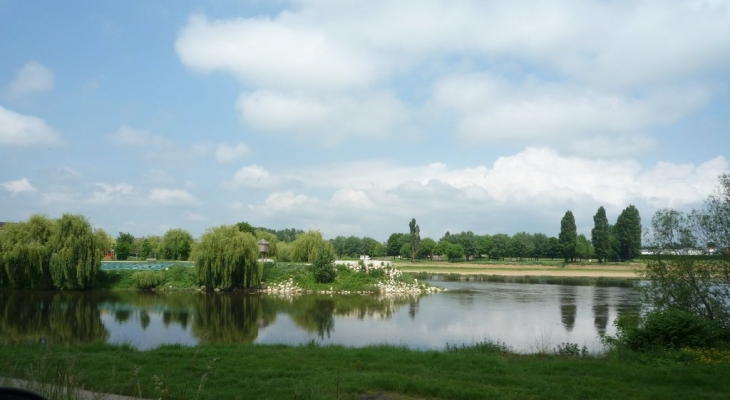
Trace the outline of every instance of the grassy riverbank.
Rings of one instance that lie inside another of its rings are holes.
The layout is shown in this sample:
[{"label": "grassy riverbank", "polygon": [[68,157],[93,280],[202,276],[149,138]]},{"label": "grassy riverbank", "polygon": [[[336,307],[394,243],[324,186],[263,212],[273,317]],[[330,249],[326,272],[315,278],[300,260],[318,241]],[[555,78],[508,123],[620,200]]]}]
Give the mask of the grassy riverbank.
[{"label": "grassy riverbank", "polygon": [[549,276],[558,277],[625,278],[634,279],[639,278],[638,272],[646,265],[640,262],[628,263],[570,263],[566,264],[562,261],[551,261],[547,260],[533,261],[501,261],[497,260],[454,263],[442,261],[419,260],[413,263],[406,261],[396,261],[394,265],[400,270],[413,273],[422,272],[437,274],[449,274],[517,276]]},{"label": "grassy riverbank", "polygon": [[96,391],[150,398],[241,399],[358,398],[364,395],[380,395],[372,398],[428,398],[561,399],[616,398],[684,399],[688,398],[725,399],[730,391],[730,355],[720,351],[713,357],[699,352],[685,351],[648,356],[614,351],[602,357],[583,357],[571,351],[555,354],[519,355],[506,352],[499,346],[486,344],[463,348],[451,348],[444,351],[419,351],[387,346],[352,348],[336,346],[202,345],[197,347],[167,346],[144,352],[134,350],[128,346],[94,345],[48,347],[37,345],[0,346],[0,376],[69,383]]}]

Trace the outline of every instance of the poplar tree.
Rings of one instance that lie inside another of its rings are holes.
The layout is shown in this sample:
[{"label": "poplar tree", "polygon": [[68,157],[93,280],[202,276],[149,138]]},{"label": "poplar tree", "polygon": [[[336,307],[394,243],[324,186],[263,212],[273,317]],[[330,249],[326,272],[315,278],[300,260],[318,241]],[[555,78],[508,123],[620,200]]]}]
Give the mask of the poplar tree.
[{"label": "poplar tree", "polygon": [[561,221],[561,230],[558,238],[561,246],[562,254],[566,263],[574,260],[576,252],[577,238],[577,229],[574,217],[571,211],[569,209],[565,214]]},{"label": "poplar tree", "polygon": [[615,227],[620,245],[620,257],[624,260],[630,260],[639,256],[641,249],[641,235],[642,233],[641,220],[638,209],[634,205],[630,205],[622,211],[617,220]]},{"label": "poplar tree", "polygon": [[598,259],[599,263],[606,261],[609,257],[611,251],[610,246],[609,225],[605,210],[603,206],[600,206],[593,218],[594,222],[594,227],[591,232],[591,240],[596,256]]},{"label": "poplar tree", "polygon": [[420,247],[420,228],[417,224],[414,217],[409,224],[410,232],[410,243],[411,263],[415,259]]},{"label": "poplar tree", "polygon": [[237,226],[223,226],[209,229],[202,237],[196,249],[195,267],[199,284],[204,285],[208,288],[219,288],[225,290],[238,286],[245,288],[250,288],[260,284],[261,272],[257,263],[258,253],[258,247],[255,237],[249,233],[240,231]]}]

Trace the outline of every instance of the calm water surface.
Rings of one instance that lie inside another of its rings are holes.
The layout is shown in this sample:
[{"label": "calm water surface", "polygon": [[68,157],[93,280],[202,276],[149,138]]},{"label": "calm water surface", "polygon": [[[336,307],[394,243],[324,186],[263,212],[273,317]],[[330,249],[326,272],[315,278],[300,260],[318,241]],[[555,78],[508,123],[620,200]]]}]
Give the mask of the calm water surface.
[{"label": "calm water surface", "polygon": [[203,342],[218,343],[276,343],[297,344],[311,342],[360,346],[385,343],[423,349],[442,349],[448,344],[468,344],[484,340],[499,341],[522,353],[554,348],[562,342],[576,343],[595,352],[601,350],[599,334],[615,334],[612,323],[619,314],[638,312],[638,296],[634,288],[487,282],[432,282],[450,291],[426,296],[383,297],[350,295],[343,296],[305,295],[286,297],[253,294],[151,293],[53,293],[6,291],[0,292],[0,342],[22,342],[85,343],[97,341],[125,342],[141,349],[153,348],[166,343],[193,345]]}]

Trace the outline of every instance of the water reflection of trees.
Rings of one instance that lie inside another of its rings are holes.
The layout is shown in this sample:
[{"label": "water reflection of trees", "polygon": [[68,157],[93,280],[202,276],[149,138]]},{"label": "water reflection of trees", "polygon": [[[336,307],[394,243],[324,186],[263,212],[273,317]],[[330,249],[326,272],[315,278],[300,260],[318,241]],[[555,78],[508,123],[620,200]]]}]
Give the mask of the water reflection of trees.
[{"label": "water reflection of trees", "polygon": [[97,307],[97,299],[92,295],[87,293],[81,294],[73,292],[46,292],[0,291],[0,342],[8,343],[37,342],[64,344],[75,344],[106,340],[109,334],[101,321],[100,313]]},{"label": "water reflection of trees", "polygon": [[388,319],[405,305],[409,305],[409,314],[414,318],[417,311],[420,297],[407,295],[371,296],[335,295],[307,295],[286,299],[269,296],[265,298],[267,302],[277,303],[277,309],[288,314],[297,326],[311,333],[315,333],[323,340],[325,335],[329,338],[335,327],[334,320],[336,316],[363,319]]},{"label": "water reflection of trees", "polygon": [[[195,302],[195,316],[192,328],[192,334],[203,342],[210,343],[251,343],[258,337],[259,322],[262,318],[262,300],[260,295],[256,295],[236,293],[225,294],[217,293],[197,294]],[[275,317],[270,315],[267,319],[272,319]]]},{"label": "water reflection of trees", "polygon": [[576,286],[561,286],[559,290],[559,297],[561,317],[561,321],[567,331],[570,332],[573,330],[575,323],[577,310],[576,299]]},{"label": "water reflection of trees", "polygon": [[599,335],[605,335],[609,317],[609,310],[608,293],[606,288],[599,287],[595,287],[594,290],[593,306],[594,320],[594,325]]}]

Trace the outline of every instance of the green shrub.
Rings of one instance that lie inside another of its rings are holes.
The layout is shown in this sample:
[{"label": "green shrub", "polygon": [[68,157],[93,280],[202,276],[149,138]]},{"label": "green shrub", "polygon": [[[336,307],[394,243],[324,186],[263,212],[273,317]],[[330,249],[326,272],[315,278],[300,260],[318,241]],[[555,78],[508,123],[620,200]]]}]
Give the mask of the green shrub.
[{"label": "green shrub", "polygon": [[152,271],[139,271],[132,274],[131,278],[134,283],[136,288],[141,289],[150,289],[155,288],[164,283],[165,279],[161,273]]},{"label": "green shrub", "polygon": [[335,259],[334,255],[327,247],[323,246],[318,250],[316,258],[310,267],[316,283],[330,283],[334,281],[337,275],[337,273],[333,264]]},{"label": "green shrub", "polygon": [[720,326],[717,322],[700,318],[693,314],[681,311],[671,310],[650,312],[637,325],[635,319],[621,317],[616,321],[617,333],[615,341],[626,346],[635,351],[646,351],[654,349],[677,349],[685,347],[698,348],[706,348],[713,347],[728,339],[728,332]]}]

